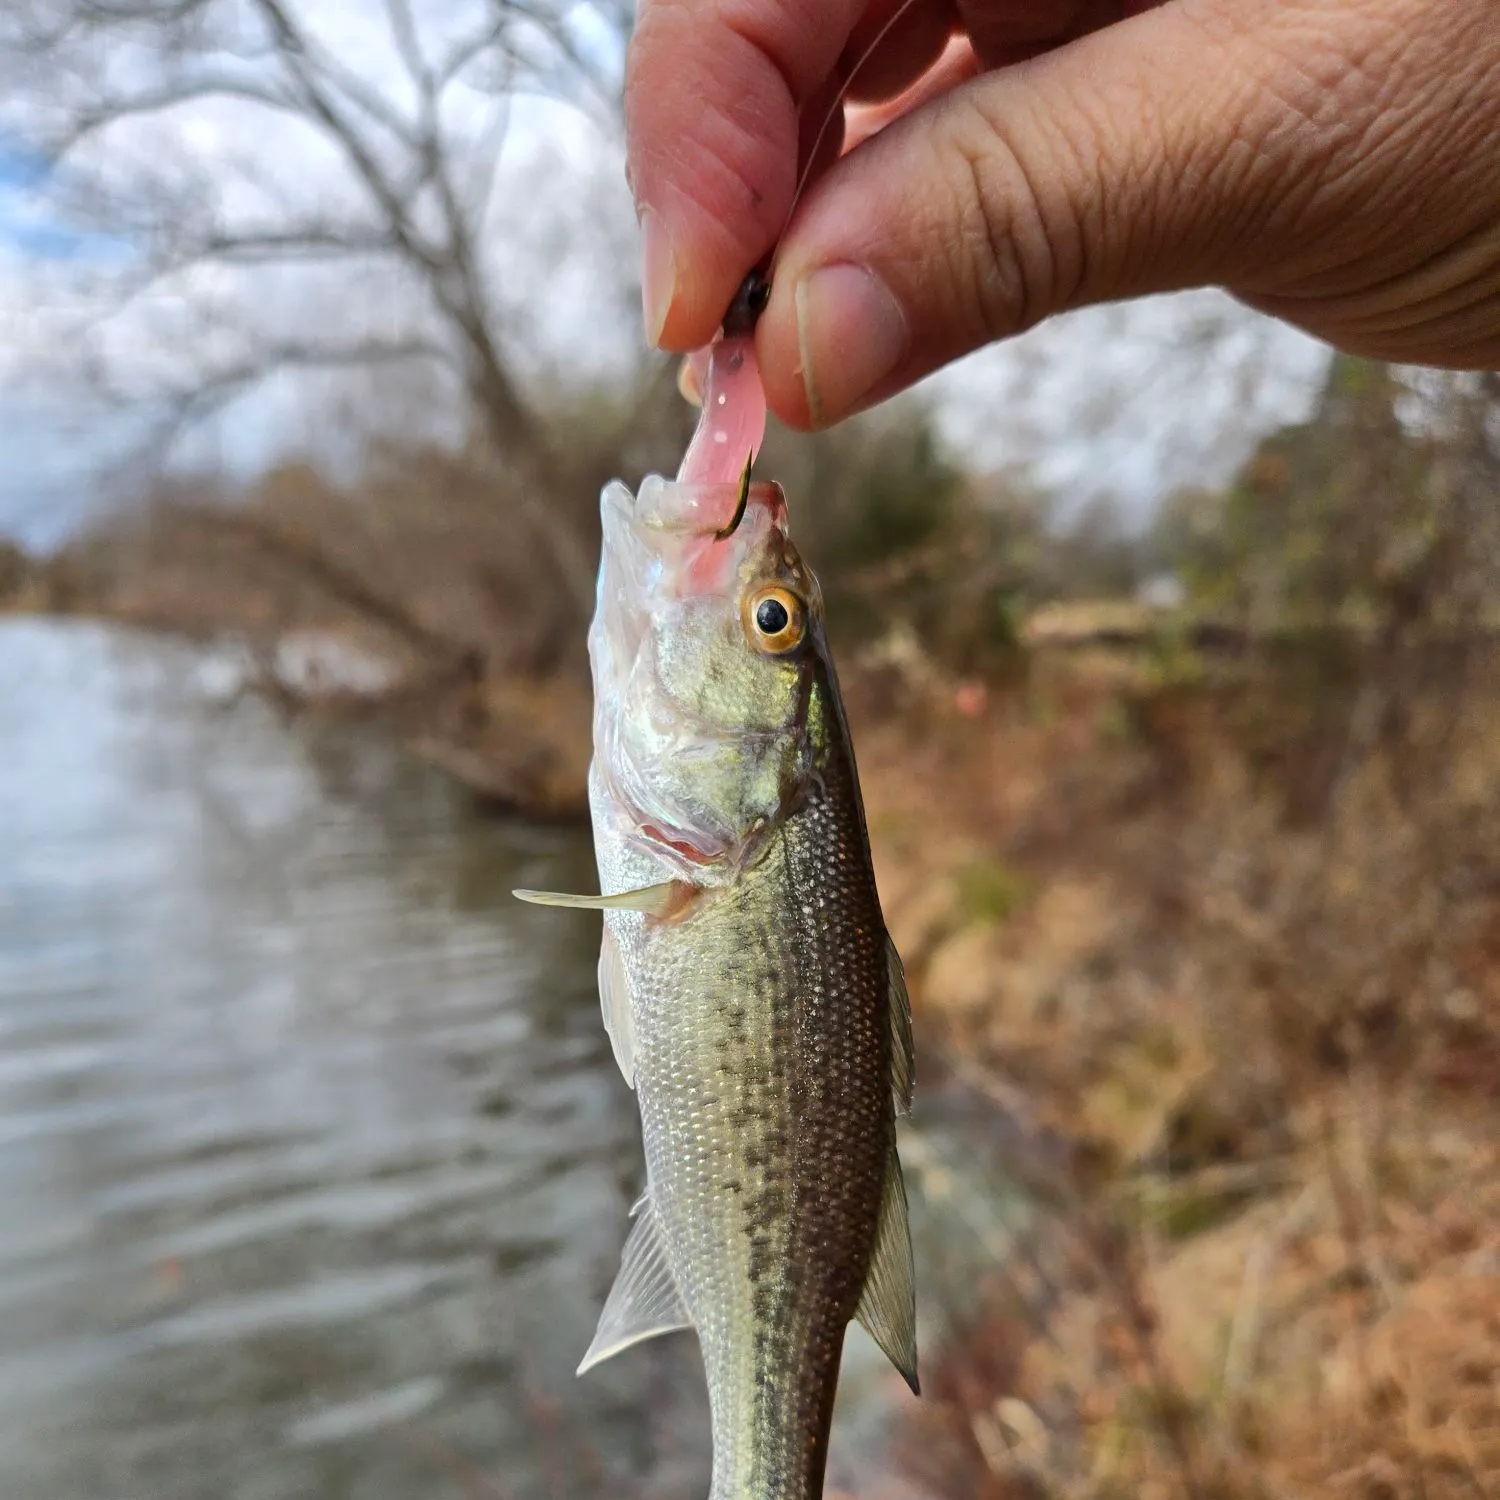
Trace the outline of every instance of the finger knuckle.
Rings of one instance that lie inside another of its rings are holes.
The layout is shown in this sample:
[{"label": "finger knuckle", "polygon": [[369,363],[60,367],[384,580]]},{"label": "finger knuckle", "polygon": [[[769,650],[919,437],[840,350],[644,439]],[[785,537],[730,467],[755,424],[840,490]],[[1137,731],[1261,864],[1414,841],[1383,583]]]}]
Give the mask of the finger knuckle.
[{"label": "finger knuckle", "polygon": [[992,340],[1020,333],[1068,303],[1070,277],[1066,270],[1075,236],[1042,178],[1045,170],[1033,152],[1018,143],[977,105],[967,103],[953,122],[949,144],[953,170],[948,174],[957,198],[949,217],[956,230],[950,244],[955,292],[967,304],[963,312]]}]

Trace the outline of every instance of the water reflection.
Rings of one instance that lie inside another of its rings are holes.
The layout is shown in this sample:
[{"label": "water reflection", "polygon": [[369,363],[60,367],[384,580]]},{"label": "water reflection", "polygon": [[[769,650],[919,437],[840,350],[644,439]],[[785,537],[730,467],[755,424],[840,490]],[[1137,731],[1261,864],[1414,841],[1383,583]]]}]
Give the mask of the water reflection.
[{"label": "water reflection", "polygon": [[632,1100],[613,1071],[594,996],[592,936],[506,899],[510,887],[587,885],[592,863],[583,837],[476,820],[450,786],[365,731],[285,725],[255,700],[214,708],[201,691],[201,659],[189,650],[82,626],[5,622],[0,633],[0,1490],[7,1500],[344,1497],[625,1495],[700,1495],[706,1487],[706,1426],[692,1341],[670,1340],[581,1382],[572,1377],[615,1264],[640,1166]]}]

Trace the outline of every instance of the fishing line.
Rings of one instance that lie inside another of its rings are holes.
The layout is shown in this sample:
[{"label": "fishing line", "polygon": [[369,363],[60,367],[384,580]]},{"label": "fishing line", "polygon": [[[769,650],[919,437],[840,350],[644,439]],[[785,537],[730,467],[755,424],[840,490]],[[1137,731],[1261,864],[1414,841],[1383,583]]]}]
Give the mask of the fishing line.
[{"label": "fishing line", "polygon": [[814,139],[802,171],[786,216],[771,253],[773,259],[803,193],[808,184],[820,147],[834,118],[842,109],[855,78],[897,23],[917,4],[919,0],[903,0],[858,58],[843,82]]},{"label": "fishing line", "polygon": [[843,108],[856,77],[896,25],[920,0],[902,0],[849,70],[814,137],[782,225],[762,262],[747,274],[723,319],[723,332],[726,337],[746,336],[750,333],[769,300],[771,285],[771,271],[790,222],[810,181],[819,151],[831,125]]}]

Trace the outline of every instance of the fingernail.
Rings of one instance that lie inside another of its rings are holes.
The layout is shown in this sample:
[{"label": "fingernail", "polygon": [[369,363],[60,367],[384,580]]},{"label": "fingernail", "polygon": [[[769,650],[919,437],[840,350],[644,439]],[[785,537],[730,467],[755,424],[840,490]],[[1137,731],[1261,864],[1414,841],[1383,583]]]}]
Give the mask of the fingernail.
[{"label": "fingernail", "polygon": [[703,401],[701,386],[692,359],[688,357],[683,359],[679,367],[677,381],[679,393],[691,405],[701,408]]},{"label": "fingernail", "polygon": [[642,251],[642,292],[643,318],[648,342],[653,348],[658,344],[675,295],[676,285],[676,262],[672,246],[664,225],[657,214],[649,207],[642,210],[640,220]]},{"label": "fingernail", "polygon": [[902,362],[910,343],[904,312],[888,287],[870,271],[850,263],[822,267],[796,285],[795,308],[802,377],[810,415],[816,426],[836,419],[848,413]]}]

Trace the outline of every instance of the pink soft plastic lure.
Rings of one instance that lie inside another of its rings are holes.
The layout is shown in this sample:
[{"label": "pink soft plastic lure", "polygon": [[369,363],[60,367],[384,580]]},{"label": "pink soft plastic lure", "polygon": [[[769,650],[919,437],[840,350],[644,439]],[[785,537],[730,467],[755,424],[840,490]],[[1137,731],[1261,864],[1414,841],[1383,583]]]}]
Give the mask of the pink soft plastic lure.
[{"label": "pink soft plastic lure", "polygon": [[746,280],[724,320],[723,333],[709,346],[692,357],[703,395],[702,414],[676,477],[680,484],[727,484],[736,482],[763,442],[768,409],[755,353],[753,334],[755,320],[765,303],[770,285],[756,272]]}]

